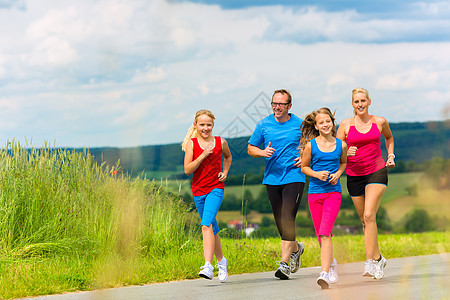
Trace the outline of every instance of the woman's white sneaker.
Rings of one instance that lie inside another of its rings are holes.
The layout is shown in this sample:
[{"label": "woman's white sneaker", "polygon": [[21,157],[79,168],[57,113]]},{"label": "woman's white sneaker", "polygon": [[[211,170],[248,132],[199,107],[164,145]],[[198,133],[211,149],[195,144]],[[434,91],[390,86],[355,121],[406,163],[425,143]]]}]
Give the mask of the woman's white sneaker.
[{"label": "woman's white sneaker", "polygon": [[338,279],[337,270],[337,262],[335,258],[333,258],[333,261],[330,266],[329,273],[329,279],[330,283],[336,283]]},{"label": "woman's white sneaker", "polygon": [[211,263],[207,262],[205,262],[205,265],[201,267],[202,270],[198,273],[199,276],[209,280],[213,279],[213,267]]},{"label": "woman's white sneaker", "polygon": [[374,272],[373,277],[378,280],[382,279],[384,276],[384,268],[386,265],[387,260],[380,254],[380,261],[373,260],[374,266]]},{"label": "woman's white sneaker", "polygon": [[218,262],[219,263],[215,266],[217,267],[219,271],[218,273],[218,277],[221,282],[225,282],[226,281],[228,277],[227,266],[227,260],[224,256],[222,259],[222,261]]},{"label": "woman's white sneaker", "polygon": [[373,277],[375,272],[375,266],[372,259],[368,259],[365,263],[364,267],[364,271],[362,275],[363,276]]},{"label": "woman's white sneaker", "polygon": [[329,274],[327,272],[323,271],[322,271],[316,281],[317,284],[321,286],[322,289],[328,289],[329,287],[330,282],[329,278]]}]

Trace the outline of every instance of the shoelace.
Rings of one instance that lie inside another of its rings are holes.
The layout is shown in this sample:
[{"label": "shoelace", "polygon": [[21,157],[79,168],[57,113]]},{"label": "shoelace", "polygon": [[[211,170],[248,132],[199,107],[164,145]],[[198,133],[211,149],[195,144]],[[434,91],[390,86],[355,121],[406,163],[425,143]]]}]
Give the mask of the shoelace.
[{"label": "shoelace", "polygon": [[217,264],[216,263],[215,268],[216,268],[220,270],[226,271],[226,266],[225,265]]},{"label": "shoelace", "polygon": [[[205,266],[201,266],[200,269],[210,268],[209,265],[203,265]],[[211,266],[212,268],[212,265]]]},{"label": "shoelace", "polygon": [[284,268],[287,269],[289,268],[288,264],[282,261],[277,261],[276,264],[279,265],[279,266]]}]

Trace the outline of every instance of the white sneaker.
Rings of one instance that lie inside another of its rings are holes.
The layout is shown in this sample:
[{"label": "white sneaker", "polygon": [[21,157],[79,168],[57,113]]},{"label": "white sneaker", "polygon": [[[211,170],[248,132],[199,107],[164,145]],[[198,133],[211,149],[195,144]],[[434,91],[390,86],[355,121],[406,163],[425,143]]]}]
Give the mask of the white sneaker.
[{"label": "white sneaker", "polygon": [[298,248],[297,252],[292,252],[290,258],[290,272],[293,273],[297,272],[301,265],[301,256],[303,253],[305,248],[303,243],[299,242],[297,242],[298,246]]},{"label": "white sneaker", "polygon": [[205,265],[201,267],[202,270],[198,273],[199,276],[209,280],[213,279],[213,267],[211,263],[207,262],[205,262]]},{"label": "white sneaker", "polygon": [[322,289],[328,289],[329,287],[330,282],[329,278],[329,274],[327,272],[323,271],[322,271],[316,281],[317,284],[321,286]]},{"label": "white sneaker", "polygon": [[365,262],[364,271],[362,275],[363,276],[373,277],[375,272],[375,266],[372,259],[369,259]]},{"label": "white sneaker", "polygon": [[223,261],[217,262],[219,263],[215,266],[219,269],[218,276],[218,277],[221,282],[225,282],[226,281],[228,277],[227,266],[227,260],[224,256],[222,260]]},{"label": "white sneaker", "polygon": [[286,262],[281,261],[277,263],[280,265],[275,273],[275,277],[285,280],[289,279],[290,272],[290,268]]},{"label": "white sneaker", "polygon": [[330,266],[329,273],[329,279],[330,283],[336,283],[338,279],[337,270],[337,262],[335,258],[333,258],[333,261]]},{"label": "white sneaker", "polygon": [[380,261],[373,260],[374,266],[374,272],[373,277],[378,280],[382,279],[384,275],[384,268],[386,265],[387,260],[380,254],[381,258]]}]

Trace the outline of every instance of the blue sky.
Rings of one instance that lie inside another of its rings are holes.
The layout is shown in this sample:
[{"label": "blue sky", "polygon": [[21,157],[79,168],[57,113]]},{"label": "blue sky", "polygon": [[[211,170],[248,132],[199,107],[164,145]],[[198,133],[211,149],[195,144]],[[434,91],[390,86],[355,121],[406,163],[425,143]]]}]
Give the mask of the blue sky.
[{"label": "blue sky", "polygon": [[38,0],[0,0],[0,141],[32,139],[37,147],[47,141],[57,146],[80,147],[117,146],[122,147],[180,142],[198,109],[208,108],[216,115],[215,133],[228,137],[251,134],[257,120],[269,112],[266,105],[274,89],[285,88],[290,90],[294,98],[292,112],[302,117],[314,109],[324,106],[337,110],[336,116],[338,121],[351,116],[351,90],[358,86],[368,88],[373,100],[370,113],[385,116],[391,123],[448,119],[450,89],[450,1],[243,1],[85,0],[71,1]]}]

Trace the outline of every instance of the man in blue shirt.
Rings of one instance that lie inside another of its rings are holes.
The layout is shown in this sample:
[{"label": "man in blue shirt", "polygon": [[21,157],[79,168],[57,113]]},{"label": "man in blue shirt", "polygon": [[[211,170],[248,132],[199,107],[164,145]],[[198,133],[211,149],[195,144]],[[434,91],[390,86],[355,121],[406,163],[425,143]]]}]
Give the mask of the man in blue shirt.
[{"label": "man in blue shirt", "polygon": [[[301,136],[300,126],[304,121],[288,111],[292,108],[292,97],[287,90],[282,89],[274,91],[271,102],[273,113],[265,118],[259,121],[248,143],[248,154],[253,157],[265,157],[265,169],[263,183],[266,187],[273,213],[281,239],[282,259],[276,272],[275,276],[281,279],[288,279],[291,272],[296,273],[301,264],[300,257],[304,250],[304,245],[296,241],[295,220],[305,184],[305,175],[300,171],[301,164],[298,148]],[[260,149],[259,145],[263,145],[264,149]]]}]

